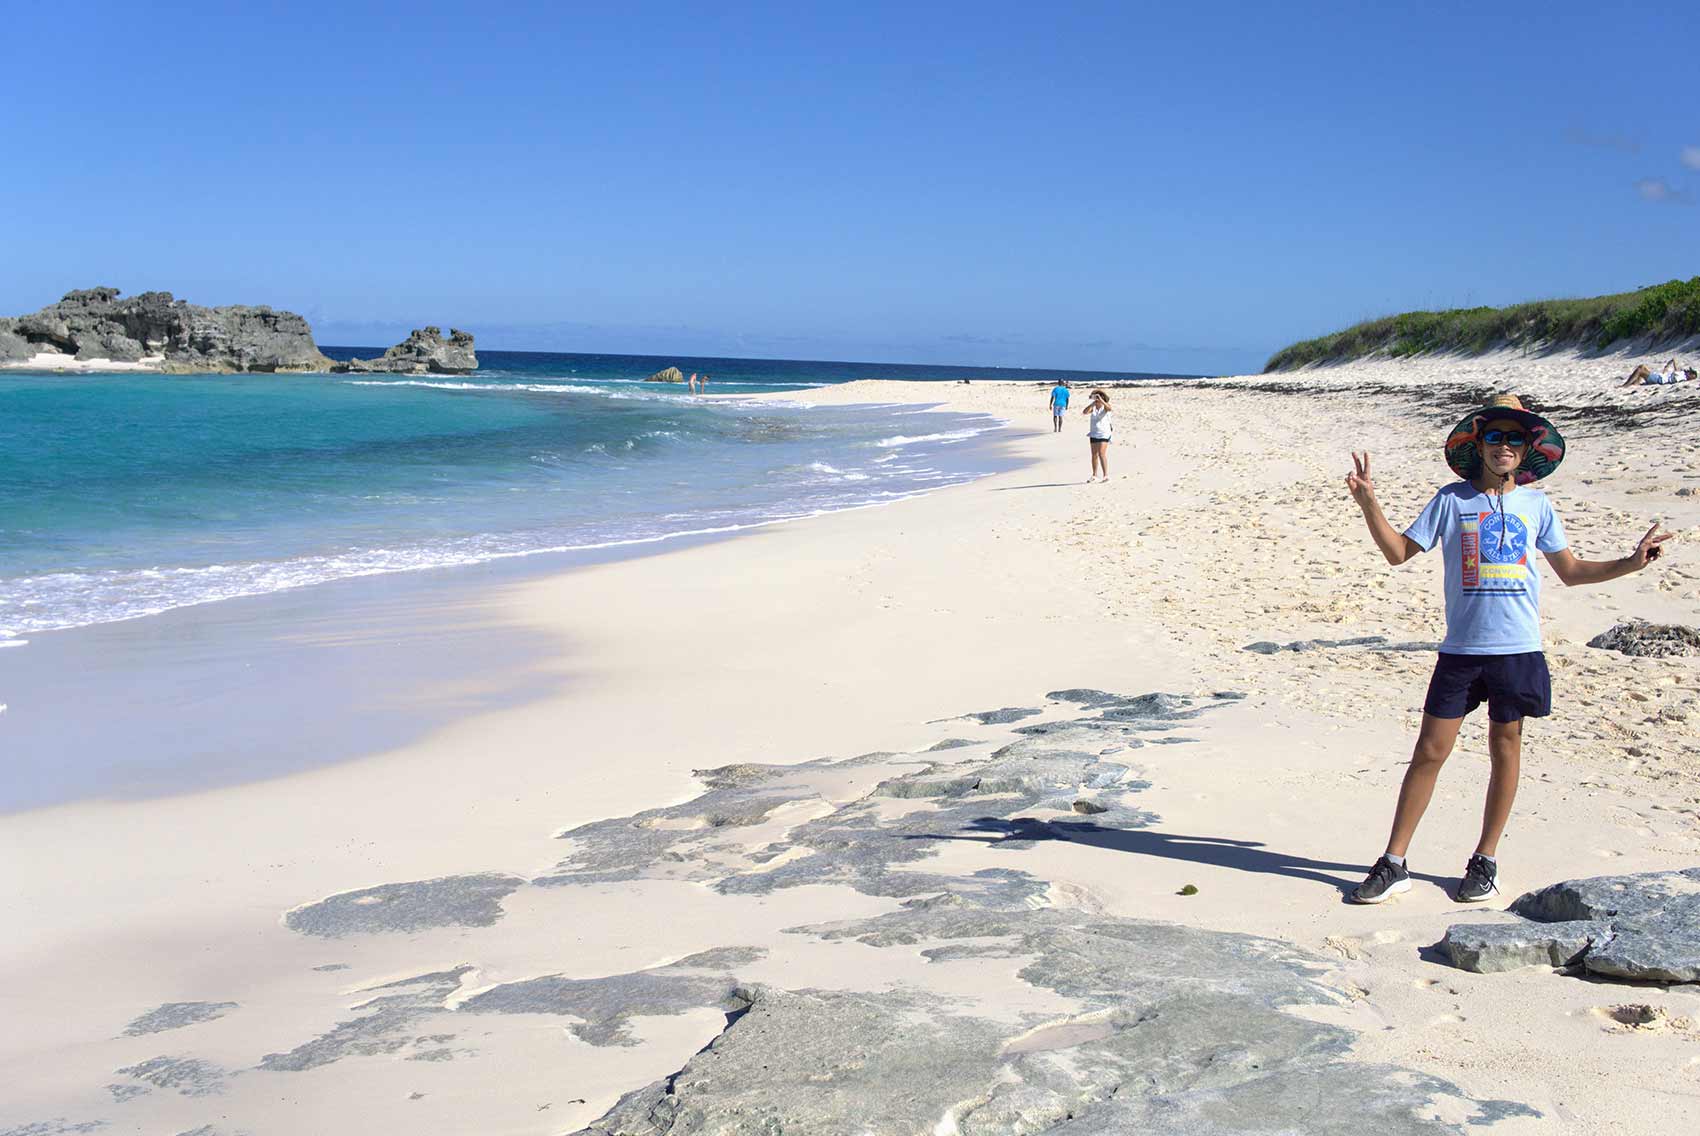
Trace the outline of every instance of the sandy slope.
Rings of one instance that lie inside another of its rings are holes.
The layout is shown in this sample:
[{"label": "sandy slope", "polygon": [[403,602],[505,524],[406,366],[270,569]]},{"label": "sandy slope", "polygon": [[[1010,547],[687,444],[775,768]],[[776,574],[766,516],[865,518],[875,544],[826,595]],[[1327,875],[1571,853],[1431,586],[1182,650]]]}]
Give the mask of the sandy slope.
[{"label": "sandy slope", "polygon": [[[1692,546],[1700,499],[1675,495],[1700,479],[1684,435],[1691,389],[1609,389],[1623,361],[1499,360],[1371,364],[1288,377],[1298,394],[1251,379],[1118,390],[1113,482],[1089,487],[1079,418],[1055,439],[1038,386],[863,383],[803,394],[805,401],[935,402],[1008,416],[1023,469],[894,507],[822,518],[728,542],[506,588],[484,598],[490,617],[560,636],[559,692],[523,706],[467,719],[401,750],[278,781],[144,804],[88,804],[0,819],[8,927],[0,961],[14,977],[0,1028],[0,1128],[57,1117],[167,1133],[214,1122],[227,1129],[572,1132],[629,1090],[675,1069],[724,1024],[708,1010],[638,1019],[636,1046],[591,1047],[546,1018],[500,1019],[453,1060],[406,1060],[419,1045],[352,1056],[305,1072],[232,1075],[205,1098],[161,1088],[116,1104],[114,1070],[169,1053],[240,1071],[329,1029],[383,982],[469,963],[459,994],[544,973],[594,977],[653,965],[729,942],[768,950],[759,981],[937,989],[983,1000],[993,977],[878,951],[820,956],[780,932],[799,923],[891,911],[892,901],[825,887],[738,898],[665,882],[518,892],[495,925],[318,939],[284,929],[283,912],[343,890],[465,872],[541,873],[561,857],[558,830],[693,797],[692,770],[746,761],[794,762],[998,735],[951,716],[1001,706],[1040,706],[1043,691],[1078,686],[1129,692],[1242,690],[1251,696],[1189,732],[1196,744],[1138,750],[1155,837],[1132,851],[1051,841],[1015,854],[958,845],[951,865],[1019,865],[1087,909],[1279,937],[1332,962],[1342,1005],[1318,1013],[1360,1029],[1359,1053],[1540,1108],[1546,1119],[1507,1121],[1495,1131],[1665,1132],[1700,1119],[1700,999],[1693,991],[1607,986],[1534,970],[1483,978],[1445,968],[1424,952],[1461,913],[1436,883],[1378,910],[1343,906],[1339,894],[1379,849],[1432,657],[1420,649],[1247,653],[1249,642],[1381,635],[1397,646],[1440,637],[1437,558],[1390,570],[1371,546],[1341,483],[1349,448],[1373,451],[1381,494],[1397,524],[1448,477],[1438,450],[1468,388],[1510,388],[1559,407],[1572,454],[1548,488],[1582,556],[1620,555],[1654,516],[1685,535],[1652,572],[1595,588],[1546,590],[1558,712],[1529,731],[1523,795],[1501,855],[1509,894],[1567,876],[1693,865],[1700,850],[1700,715],[1693,662],[1609,657],[1582,644],[1623,614],[1700,622]],[[1480,726],[1468,727],[1411,857],[1417,871],[1450,878],[1470,849],[1486,770]],[[123,1025],[161,1002],[236,1001],[241,1010],[179,1031],[124,1038]],[[1625,1030],[1605,1010],[1627,1002],[1658,1003],[1675,1025]]]}]

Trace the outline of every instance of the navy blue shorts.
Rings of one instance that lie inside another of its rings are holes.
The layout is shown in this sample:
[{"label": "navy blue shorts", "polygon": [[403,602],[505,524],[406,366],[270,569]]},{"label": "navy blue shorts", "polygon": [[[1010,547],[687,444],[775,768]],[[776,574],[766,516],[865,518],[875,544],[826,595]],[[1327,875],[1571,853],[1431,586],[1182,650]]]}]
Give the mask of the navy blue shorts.
[{"label": "navy blue shorts", "polygon": [[1423,709],[1428,715],[1449,719],[1465,717],[1484,702],[1488,703],[1490,721],[1505,723],[1519,721],[1525,717],[1546,717],[1551,711],[1550,673],[1542,651],[1504,655],[1473,655],[1440,653],[1428,687]]}]

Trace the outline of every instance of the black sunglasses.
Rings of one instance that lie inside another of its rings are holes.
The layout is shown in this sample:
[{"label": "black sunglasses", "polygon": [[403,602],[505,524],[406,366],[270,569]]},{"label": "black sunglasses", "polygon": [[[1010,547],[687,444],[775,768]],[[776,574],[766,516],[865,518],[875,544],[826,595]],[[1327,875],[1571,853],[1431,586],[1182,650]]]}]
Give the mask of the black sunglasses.
[{"label": "black sunglasses", "polygon": [[1504,444],[1513,447],[1523,447],[1529,443],[1529,435],[1520,430],[1505,430],[1491,427],[1480,434],[1480,439],[1484,444],[1491,445]]}]

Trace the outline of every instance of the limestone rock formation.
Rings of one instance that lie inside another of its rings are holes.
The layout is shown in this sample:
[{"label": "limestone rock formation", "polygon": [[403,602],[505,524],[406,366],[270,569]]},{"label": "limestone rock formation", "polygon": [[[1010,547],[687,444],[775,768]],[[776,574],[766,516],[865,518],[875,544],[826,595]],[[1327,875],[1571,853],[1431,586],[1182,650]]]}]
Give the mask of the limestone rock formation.
[{"label": "limestone rock formation", "polygon": [[653,374],[643,381],[648,382],[681,383],[685,382],[685,377],[678,367],[670,366]]},{"label": "limestone rock formation", "polygon": [[1700,981],[1700,867],[1676,871],[1597,877],[1562,882],[1521,896],[1508,909],[1526,920],[1515,924],[1453,925],[1442,942],[1455,966],[1484,973],[1537,963],[1556,966],[1575,965],[1592,975],[1638,980],[1684,983]]},{"label": "limestone rock formation", "polygon": [[1613,627],[1589,640],[1587,646],[1618,651],[1629,656],[1656,657],[1689,656],[1700,654],[1700,631],[1686,626],[1655,624],[1640,620],[1630,620]]},{"label": "limestone rock formation", "polygon": [[374,359],[356,359],[332,365],[330,369],[336,373],[469,374],[478,367],[473,334],[451,327],[448,340],[443,339],[440,327],[428,326],[412,331],[406,340],[388,349],[381,357]]},{"label": "limestone rock formation", "polygon": [[117,288],[99,287],[69,292],[63,299],[32,314],[0,321],[0,363],[25,362],[38,353],[57,353],[83,361],[139,362],[156,359],[159,370],[181,373],[308,371],[325,369],[330,361],[320,354],[304,317],[263,306],[203,307],[175,299],[170,292],[148,292],[122,299]]}]

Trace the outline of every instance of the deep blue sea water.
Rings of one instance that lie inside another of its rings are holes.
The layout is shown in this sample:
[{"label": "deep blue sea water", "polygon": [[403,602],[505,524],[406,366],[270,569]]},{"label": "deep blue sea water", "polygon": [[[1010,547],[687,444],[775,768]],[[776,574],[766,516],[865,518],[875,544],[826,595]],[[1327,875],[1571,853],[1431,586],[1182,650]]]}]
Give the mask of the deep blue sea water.
[{"label": "deep blue sea water", "polygon": [[[1071,378],[1086,382],[1142,376],[873,364],[555,354],[482,351],[480,371],[469,377],[290,375],[202,376],[0,374],[0,646],[39,632],[154,614],[173,608],[357,576],[578,549],[652,545],[682,535],[719,532],[898,499],[983,475],[994,458],[973,441],[997,426],[992,419],[895,407],[802,408],[760,395],[858,379]],[[713,375],[710,393],[747,396],[728,400],[693,398],[684,388],[640,382],[666,364]],[[376,353],[376,349],[325,349],[333,358]]]}]

